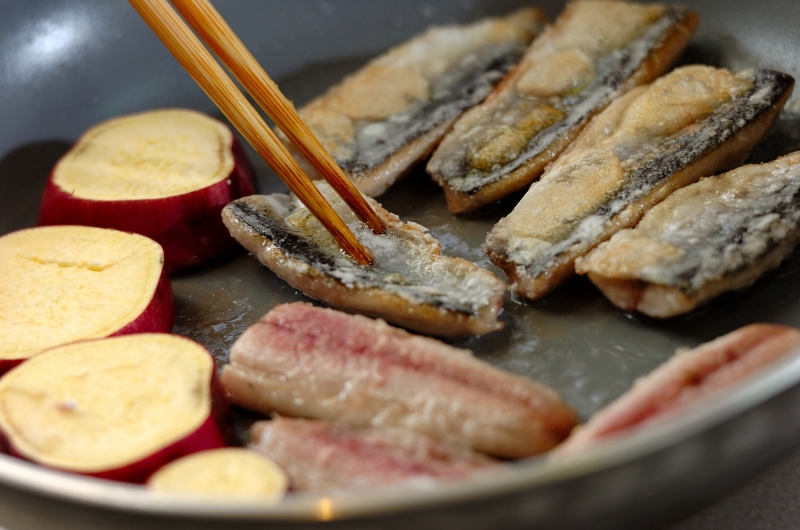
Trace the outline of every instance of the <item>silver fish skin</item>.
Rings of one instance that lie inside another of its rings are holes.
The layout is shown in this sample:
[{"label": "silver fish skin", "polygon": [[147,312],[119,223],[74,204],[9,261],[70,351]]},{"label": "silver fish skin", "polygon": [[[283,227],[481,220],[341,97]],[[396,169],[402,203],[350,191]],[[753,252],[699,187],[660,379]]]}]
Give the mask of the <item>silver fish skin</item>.
[{"label": "silver fish skin", "polygon": [[529,379],[504,372],[472,356],[469,351],[457,349],[435,340],[410,334],[380,321],[299,303],[276,307],[245,332],[232,347],[229,364],[224,367],[220,380],[234,403],[259,412],[336,421],[359,427],[402,427],[493,455],[504,457],[525,457],[549,450],[567,436],[577,421],[575,414],[554,391]]},{"label": "silver fish skin", "polygon": [[483,103],[463,115],[440,144],[426,168],[433,178],[444,189],[450,211],[454,213],[470,212],[529,186],[575,138],[592,117],[630,89],[653,80],[665,72],[686,45],[698,25],[697,14],[683,7],[600,0],[570,2],[554,24],[530,46],[520,64]]},{"label": "silver fish skin", "polygon": [[504,325],[497,319],[507,285],[492,273],[468,261],[441,255],[441,244],[418,224],[405,223],[372,200],[367,200],[388,227],[385,234],[375,235],[354,215],[327,183],[317,181],[317,186],[364,246],[375,256],[376,263],[369,267],[362,266],[341,251],[335,240],[295,197],[286,195],[253,196],[234,201],[223,209],[223,221],[235,239],[284,280],[307,295],[334,307],[385,319],[389,322],[423,333],[440,336],[480,335],[501,329]]},{"label": "silver fish skin", "polygon": [[679,68],[648,86],[636,88],[614,102],[602,113],[595,117],[571,146],[528,191],[509,215],[498,222],[489,234],[483,247],[493,262],[505,270],[516,293],[527,298],[535,299],[543,296],[574,275],[575,261],[621,230],[635,226],[647,211],[675,191],[700,179],[738,166],[766,132],[790,95],[795,81],[788,74],[766,70],[741,72],[735,75],[727,70],[698,65]]},{"label": "silver fish skin", "polygon": [[724,292],[749,286],[768,270],[778,266],[794,249],[800,241],[800,156],[800,151],[766,164],[745,166],[719,176],[707,178],[677,191],[647,213],[635,228],[621,231],[576,263],[576,271],[589,277],[614,305],[628,311],[637,311],[652,317],[667,318],[688,312]]},{"label": "silver fish skin", "polygon": [[[362,192],[372,198],[381,195],[401,176],[418,161],[427,157],[463,111],[481,102],[517,63],[529,42],[545,28],[546,16],[535,8],[524,8],[504,17],[490,18],[462,26],[434,27],[381,55],[302,108],[299,113],[334,159]],[[319,178],[318,173],[283,135],[279,133],[288,148],[312,178]]]},{"label": "silver fish skin", "polygon": [[289,477],[292,490],[300,492],[327,493],[356,490],[363,490],[390,485],[394,488],[428,489],[444,481],[463,480],[477,473],[502,473],[507,469],[497,461],[464,447],[440,441],[413,431],[397,428],[355,428],[333,422],[277,417],[273,420],[257,422],[251,427],[249,447],[267,456],[284,469]]},{"label": "silver fish skin", "polygon": [[800,346],[800,330],[785,326],[770,324],[751,324],[690,350],[680,350],[668,361],[645,377],[637,381],[631,389],[609,405],[595,414],[586,424],[576,428],[568,439],[550,455],[555,460],[579,455],[596,446],[615,441],[639,431],[659,420],[664,421],[700,404],[706,399],[734,389],[736,385],[754,376],[784,356],[797,353]]}]

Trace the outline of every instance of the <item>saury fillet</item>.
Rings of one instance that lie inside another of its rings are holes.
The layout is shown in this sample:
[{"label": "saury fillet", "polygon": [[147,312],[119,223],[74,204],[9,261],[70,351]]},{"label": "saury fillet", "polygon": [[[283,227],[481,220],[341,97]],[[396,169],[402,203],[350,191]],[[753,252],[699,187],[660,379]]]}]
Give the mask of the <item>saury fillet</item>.
[{"label": "saury fillet", "polygon": [[554,391],[528,379],[503,372],[475,358],[467,351],[457,349],[432,339],[412,335],[383,322],[299,303],[276,307],[245,332],[232,347],[229,364],[223,368],[222,381],[233,402],[259,412],[340,421],[355,426],[398,426],[471,447],[476,450],[501,457],[524,457],[548,450],[565,438],[576,423],[576,415]]},{"label": "saury fillet", "polygon": [[670,413],[677,413],[693,405],[703,398],[714,394],[743,380],[782,356],[797,350],[800,345],[800,331],[786,326],[767,324],[751,324],[691,350],[680,351],[670,360],[636,383],[632,389],[595,415],[584,425],[576,429],[566,442],[557,449],[557,457],[577,454],[597,444],[605,439],[644,425],[650,421]]},{"label": "saury fillet", "polygon": [[750,285],[768,270],[775,267],[792,252],[800,240],[800,152],[796,152],[766,164],[744,166],[719,176],[705,179],[677,191],[646,214],[636,228],[621,231],[588,255],[576,261],[576,271],[589,277],[617,307],[630,311],[635,310],[654,317],[669,317],[687,312],[723,292]]},{"label": "saury fillet", "polygon": [[287,472],[293,491],[324,492],[369,488],[375,486],[392,484],[413,487],[427,487],[433,485],[432,481],[461,479],[478,470],[497,472],[505,469],[495,461],[468,448],[441,441],[407,429],[387,427],[379,428],[355,428],[326,421],[279,418],[268,421],[257,422],[252,426],[250,448],[265,454]]},{"label": "saury fillet", "polygon": [[791,94],[794,82],[790,75],[768,70],[742,72],[738,74],[706,66],[690,66],[677,69],[646,87],[636,88],[617,100],[592,120],[566,152],[549,167],[541,180],[532,186],[510,214],[498,222],[488,236],[484,248],[494,262],[506,271],[514,289],[519,295],[533,299],[543,296],[573,275],[575,261],[620,230],[634,226],[646,212],[673,192],[700,179],[740,164],[757,141],[761,139]]},{"label": "saury fillet", "polygon": [[[299,113],[335,160],[364,194],[373,197],[381,195],[416,162],[428,156],[458,117],[467,109],[481,102],[516,64],[530,41],[544,29],[546,18],[540,10],[528,6],[502,18],[490,18],[467,25],[434,27],[377,57],[301,109]],[[309,175],[316,176],[317,171],[296,152],[297,158]],[[284,138],[288,148],[296,153],[294,146]]]},{"label": "saury fillet", "polygon": [[317,187],[365,247],[371,251],[376,261],[371,267],[364,267],[342,252],[337,242],[299,200],[291,195],[250,196],[233,202],[223,209],[223,221],[237,241],[280,277],[308,296],[340,309],[382,318],[389,322],[426,334],[445,336],[478,335],[502,329],[503,323],[497,320],[506,288],[505,283],[489,271],[469,261],[442,255],[440,243],[418,224],[404,222],[371,199],[366,199],[388,229],[378,236],[359,220],[327,183],[318,181]]},{"label": "saury fillet", "polygon": [[569,3],[553,26],[533,42],[519,65],[482,104],[472,109],[459,119],[438,148],[427,167],[434,180],[444,188],[450,212],[458,213],[471,211],[524,188],[541,175],[546,166],[568,147],[591,118],[617,98],[636,86],[650,82],[666,71],[688,42],[698,23],[698,15],[682,7],[612,1],[575,1]]}]

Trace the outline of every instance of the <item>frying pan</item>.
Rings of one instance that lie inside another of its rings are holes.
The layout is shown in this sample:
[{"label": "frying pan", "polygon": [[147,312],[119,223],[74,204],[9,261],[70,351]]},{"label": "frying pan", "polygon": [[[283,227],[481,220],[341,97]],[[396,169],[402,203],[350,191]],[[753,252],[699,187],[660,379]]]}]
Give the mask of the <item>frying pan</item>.
[{"label": "frying pan", "polygon": [[[664,422],[566,463],[549,465],[541,458],[514,464],[512,474],[416,492],[381,490],[332,498],[296,495],[276,506],[156,498],[139,488],[58,473],[0,455],[0,524],[10,529],[311,528],[325,520],[333,528],[660,528],[716,500],[793,450],[800,440],[800,357],[791,357],[742,386],[721,395],[673,421]],[[218,112],[125,2],[93,0],[31,0],[0,3],[0,234],[34,224],[43,185],[51,167],[85,128],[113,116],[158,107],[184,106],[219,116]],[[679,346],[693,346],[755,320],[800,326],[800,255],[796,254],[749,289],[727,295],[689,316],[663,322],[638,318],[613,309],[586,281],[576,280],[539,303],[506,300],[504,332],[456,342],[497,366],[538,379],[559,391],[585,418],[624,392],[636,379],[662,363]],[[385,0],[240,0],[235,3],[217,2],[218,9],[288,96],[300,105],[376,54],[435,23],[464,22],[509,11],[523,2],[512,0],[464,0],[417,2]],[[223,363],[232,340],[274,304],[305,299],[243,252],[175,278],[176,331],[201,341]],[[687,3],[701,14],[702,27],[680,62],[707,62],[737,70],[752,67],[775,68],[800,77],[800,3],[790,1],[698,0]],[[479,249],[488,228],[514,205],[510,200],[472,217],[455,218],[447,214],[440,190],[418,168],[380,200],[391,211],[426,226],[443,242],[445,252],[487,264]],[[787,111],[750,158],[763,162],[800,147],[797,97],[791,100]],[[283,191],[282,183],[253,155],[263,193]],[[544,0],[538,3],[553,19],[564,5]]]}]

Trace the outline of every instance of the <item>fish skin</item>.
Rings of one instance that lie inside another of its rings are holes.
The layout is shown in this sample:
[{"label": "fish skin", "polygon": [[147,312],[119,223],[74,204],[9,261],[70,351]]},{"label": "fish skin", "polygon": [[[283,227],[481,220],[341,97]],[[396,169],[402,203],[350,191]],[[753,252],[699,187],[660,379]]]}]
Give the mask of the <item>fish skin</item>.
[{"label": "fish skin", "polygon": [[[508,274],[512,290],[522,297],[536,299],[545,295],[573,276],[575,261],[620,230],[634,226],[646,212],[676,190],[700,179],[739,165],[758,140],[762,138],[792,92],[794,81],[789,75],[769,70],[747,71],[734,75],[722,69],[696,65],[679,68],[646,87],[638,87],[613,103],[593,120],[564,154],[550,166],[539,182],[532,186],[509,215],[498,222],[489,234],[483,248],[493,262]],[[672,94],[677,91],[682,95],[676,103],[672,103]],[[654,107],[660,113],[657,120],[652,119]]]},{"label": "fish skin", "polygon": [[690,350],[679,350],[672,358],[645,377],[637,381],[631,389],[615,401],[594,415],[586,424],[576,428],[568,439],[551,454],[554,459],[574,456],[600,444],[632,434],[658,420],[673,417],[728,389],[733,390],[736,385],[752,377],[782,357],[796,351],[800,345],[800,330],[780,325],[759,323],[746,326]]},{"label": "fish skin", "polygon": [[446,443],[410,430],[397,428],[355,428],[331,422],[316,420],[291,419],[278,416],[270,421],[257,422],[251,428],[250,448],[268,456],[287,472],[293,491],[319,493],[366,489],[388,485],[412,488],[429,488],[441,481],[464,480],[474,473],[501,473],[507,469],[496,461],[462,446]]},{"label": "fish skin", "polygon": [[234,403],[259,412],[338,421],[357,426],[392,426],[403,427],[500,457],[525,457],[549,450],[566,437],[577,421],[576,415],[554,391],[529,379],[501,371],[461,350],[432,339],[413,335],[383,322],[299,303],[276,307],[245,332],[232,347],[229,364],[224,367],[221,380]]},{"label": "fish skin", "polygon": [[[697,14],[683,7],[608,1],[577,1],[569,3],[554,24],[532,43],[519,65],[484,102],[465,113],[456,123],[434,153],[425,169],[444,190],[449,210],[453,213],[471,212],[528,186],[540,176],[548,165],[564,151],[593,117],[613,101],[635,87],[649,82],[666,72],[686,45],[699,24]],[[518,109],[525,106],[552,111],[537,118],[532,114],[517,116]],[[532,116],[538,125],[526,126]],[[485,162],[475,166],[476,158]]]}]

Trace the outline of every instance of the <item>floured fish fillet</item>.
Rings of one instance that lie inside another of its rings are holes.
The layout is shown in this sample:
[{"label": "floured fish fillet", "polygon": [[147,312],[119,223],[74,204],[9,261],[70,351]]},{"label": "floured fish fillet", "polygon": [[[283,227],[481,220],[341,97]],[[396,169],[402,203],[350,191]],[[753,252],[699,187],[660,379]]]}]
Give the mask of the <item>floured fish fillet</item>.
[{"label": "floured fish fillet", "polygon": [[648,83],[663,73],[685,46],[698,24],[698,16],[687,9],[653,4],[645,5],[606,1],[577,1],[569,4],[554,25],[532,44],[519,66],[484,103],[465,114],[442,142],[426,168],[434,180],[444,188],[449,210],[454,213],[467,212],[497,200],[514,191],[523,189],[541,175],[546,165],[561,153],[595,114],[603,110],[611,101],[638,85]]},{"label": "floured fish fillet", "polygon": [[223,211],[223,220],[233,237],[280,277],[307,295],[335,307],[382,318],[392,323],[424,333],[442,336],[460,336],[486,333],[503,328],[496,318],[502,306],[506,285],[490,272],[468,261],[442,256],[440,243],[418,224],[405,223],[372,200],[367,201],[388,227],[384,234],[376,235],[360,222],[327,183],[320,182],[316,185],[364,246],[372,251],[377,262],[369,267],[362,266],[341,251],[336,241],[296,197],[287,195],[253,196],[232,202]]},{"label": "floured fish fillet", "polygon": [[791,93],[793,79],[788,75],[771,71],[748,71],[735,75],[725,70],[704,66],[691,66],[678,69],[647,86],[634,89],[613,103],[590,123],[567,151],[551,165],[540,181],[532,186],[513,211],[492,229],[484,246],[491,259],[506,271],[517,293],[528,298],[540,298],[573,274],[575,261],[618,231],[635,225],[647,211],[674,191],[699,179],[738,165],[766,131]]},{"label": "floured fish fillet", "polygon": [[[301,109],[299,113],[334,159],[364,194],[374,197],[383,193],[414,164],[428,155],[463,111],[482,101],[499,81],[517,64],[529,42],[545,28],[546,17],[538,10],[526,7],[504,18],[489,19],[469,25],[432,28],[421,35],[388,51]],[[318,173],[284,137],[285,142],[309,175],[318,178]]]},{"label": "floured fish fillet", "polygon": [[638,311],[653,317],[670,317],[687,312],[721,293],[750,285],[764,272],[775,267],[792,252],[800,240],[800,159],[799,151],[768,164],[744,166],[718,177],[708,178],[677,191],[646,214],[635,228],[619,232],[588,255],[576,262],[576,271],[589,277],[617,307],[630,311]]},{"label": "floured fish fillet", "polygon": [[737,330],[691,350],[680,351],[670,360],[645,377],[636,382],[632,389],[593,416],[586,424],[575,429],[571,436],[554,452],[554,456],[575,455],[609,438],[632,432],[653,420],[688,409],[700,400],[730,387],[751,376],[782,356],[798,351],[800,347],[800,331],[790,327],[768,324],[753,324]]},{"label": "floured fish fillet", "polygon": [[501,371],[461,350],[432,339],[413,335],[377,320],[298,303],[276,307],[246,331],[235,343],[221,377],[223,385],[234,403],[259,412],[339,421],[355,426],[388,426],[403,427],[497,456],[523,457],[549,450],[566,437],[577,422],[576,415],[554,391],[528,379]]},{"label": "floured fish fillet", "polygon": [[348,490],[360,490],[390,484],[411,487],[430,487],[439,481],[464,479],[475,470],[501,472],[504,468],[497,462],[468,448],[440,441],[416,432],[399,428],[355,428],[330,422],[276,417],[271,421],[256,422],[251,428],[251,448],[271,458],[288,474],[292,490],[303,492],[330,492]]}]

